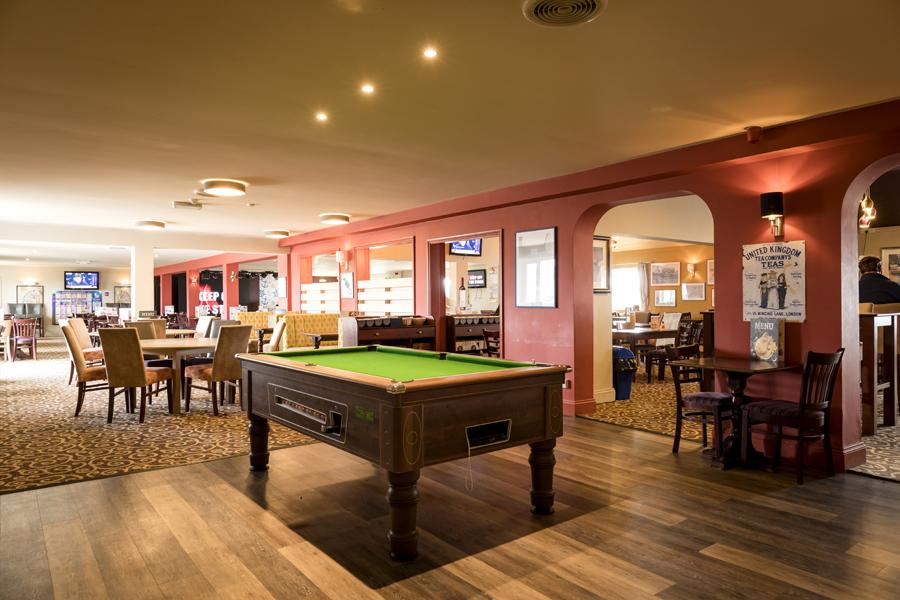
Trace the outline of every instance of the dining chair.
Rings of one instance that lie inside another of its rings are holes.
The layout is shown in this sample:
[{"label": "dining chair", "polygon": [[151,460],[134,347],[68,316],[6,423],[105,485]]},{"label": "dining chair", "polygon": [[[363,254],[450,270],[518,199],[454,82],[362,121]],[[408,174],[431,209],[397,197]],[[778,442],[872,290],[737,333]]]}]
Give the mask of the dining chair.
[{"label": "dining chair", "polygon": [[[86,358],[90,361],[103,359],[103,353],[102,349],[96,348],[94,342],[91,337],[87,326],[83,318],[77,317],[73,317],[65,320],[65,324],[70,326],[78,341],[79,346],[85,351]],[[59,323],[63,323],[62,318]]]},{"label": "dining chair", "polygon": [[483,352],[485,356],[500,358],[500,331],[495,331],[483,330],[484,350]]},{"label": "dining chair", "polygon": [[16,360],[20,346],[28,348],[31,359],[37,359],[37,350],[36,321],[33,319],[12,319],[12,361]]},{"label": "dining chair", "polygon": [[701,383],[703,371],[670,364],[674,361],[681,359],[696,358],[700,356],[699,345],[677,347],[671,346],[666,348],[667,357],[673,378],[676,402],[676,422],[672,452],[677,454],[679,450],[683,421],[698,422],[702,424],[702,439],[703,447],[708,447],[707,423],[712,417],[714,434],[713,445],[714,458],[721,458],[723,450],[723,422],[732,417],[734,408],[733,397],[730,393],[716,392],[698,392],[683,395],[681,385],[688,383]]},{"label": "dining chair", "polygon": [[210,316],[202,316],[198,318],[195,328],[195,338],[202,338],[209,337],[209,333],[211,324],[215,317]]},{"label": "dining chair", "polygon": [[274,326],[269,342],[263,345],[261,351],[268,352],[279,351],[281,348],[281,343],[286,327],[286,321],[281,318]]},{"label": "dining chair", "polygon": [[157,331],[157,327],[149,320],[140,320],[136,321],[125,321],[125,327],[136,329],[139,340],[158,339]]},{"label": "dining chair", "polygon": [[[645,371],[647,375],[647,383],[652,383],[654,366],[657,368],[657,381],[661,382],[665,381],[665,369],[667,362],[667,348],[674,344],[662,345],[658,345],[654,348],[646,351],[643,354],[645,366]],[[677,327],[678,331],[675,342],[679,346],[685,346],[691,344],[690,334],[691,330],[691,322],[682,321],[679,322]]]},{"label": "dining chair", "polygon": [[[843,347],[832,353],[808,352],[804,366],[799,402],[758,399],[743,408],[741,460],[746,463],[754,424],[767,424],[765,434],[767,438],[769,427],[773,428],[776,440],[772,465],[776,473],[780,463],[783,439],[797,441],[796,468],[796,479],[798,484],[803,484],[805,455],[809,443],[822,440],[826,467],[830,475],[834,475],[830,425],[830,407],[836,380],[844,352]],[[784,427],[795,431],[794,435],[784,434]]]},{"label": "dining chair", "polygon": [[162,319],[151,319],[145,320],[153,325],[155,333],[155,339],[166,339],[166,321],[163,317]]},{"label": "dining chair", "polygon": [[222,327],[225,326],[240,325],[241,323],[236,320],[232,320],[214,319],[211,323],[208,335],[207,337],[213,338],[217,338]]},{"label": "dining chair", "polygon": [[2,356],[3,360],[11,360],[12,340],[12,318],[4,318],[0,324],[0,350],[2,350]]},{"label": "dining chair", "polygon": [[236,354],[247,351],[252,329],[252,325],[229,325],[221,328],[218,336],[214,355],[211,363],[188,366],[185,372],[184,386],[185,390],[185,410],[190,411],[191,391],[194,379],[200,379],[208,382],[210,388],[197,388],[209,390],[212,398],[213,414],[218,416],[218,401],[225,401],[225,390],[228,389],[231,400],[235,390],[239,387],[242,376],[241,362],[236,358]]},{"label": "dining chair", "polygon": [[126,396],[126,410],[133,412],[138,388],[140,388],[140,405],[139,422],[144,422],[149,388],[155,384],[165,382],[169,405],[169,412],[172,412],[174,402],[172,386],[173,369],[168,367],[149,367],[145,366],[137,330],[131,327],[124,328],[105,328],[100,330],[101,342],[105,350],[107,379],[109,387],[109,402],[107,422],[112,422],[116,389],[124,389]]},{"label": "dining chair", "polygon": [[99,390],[108,389],[106,368],[102,365],[89,365],[75,333],[68,324],[61,327],[72,364],[77,375],[77,398],[75,412],[76,418],[80,414],[84,401],[86,392]]}]

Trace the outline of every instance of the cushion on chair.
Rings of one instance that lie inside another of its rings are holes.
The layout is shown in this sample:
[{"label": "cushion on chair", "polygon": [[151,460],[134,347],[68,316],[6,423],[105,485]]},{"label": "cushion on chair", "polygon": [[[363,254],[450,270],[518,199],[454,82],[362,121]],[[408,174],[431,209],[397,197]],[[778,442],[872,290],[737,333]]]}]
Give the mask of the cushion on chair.
[{"label": "cushion on chair", "polygon": [[733,403],[733,398],[731,394],[719,392],[698,392],[683,396],[682,401],[686,408],[693,409],[713,409],[722,406],[729,406]]},{"label": "cushion on chair", "polygon": [[[764,421],[772,419],[779,420],[797,420],[800,416],[800,405],[796,402],[773,400],[761,400],[746,405],[746,411],[751,421],[756,422]],[[824,412],[820,411],[807,411],[805,415],[805,421],[819,422],[820,423],[824,421]]]},{"label": "cushion on chair", "polygon": [[211,362],[210,364],[189,366],[185,371],[185,378],[199,379],[209,381],[212,377],[212,373],[213,367]]},{"label": "cushion on chair", "polygon": [[165,367],[145,367],[145,379],[146,385],[149,385],[165,381],[172,378],[174,373],[173,369]]},{"label": "cushion on chair", "polygon": [[104,357],[102,348],[96,348],[94,349],[83,349],[83,356],[86,361],[91,361],[102,360]]},{"label": "cushion on chair", "polygon": [[106,379],[107,375],[105,366],[94,366],[92,367],[87,367],[78,379],[82,382],[93,381],[101,381]]}]

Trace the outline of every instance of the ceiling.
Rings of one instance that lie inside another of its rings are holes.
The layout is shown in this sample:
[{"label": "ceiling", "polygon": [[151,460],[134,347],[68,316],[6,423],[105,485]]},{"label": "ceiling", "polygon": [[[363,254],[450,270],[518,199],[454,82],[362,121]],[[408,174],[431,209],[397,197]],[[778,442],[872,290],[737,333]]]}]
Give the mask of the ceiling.
[{"label": "ceiling", "polygon": [[637,250],[645,250],[670,247],[691,245],[690,243],[667,240],[651,239],[628,237],[621,237],[617,236],[613,238],[615,243],[611,251],[613,253]]},{"label": "ceiling", "polygon": [[[85,270],[101,268],[130,268],[131,260],[131,249],[127,247],[101,245],[43,242],[25,242],[17,240],[0,240],[0,265],[63,266],[78,267]],[[173,249],[154,249],[154,266],[158,267],[207,257],[222,253],[217,251]]]},{"label": "ceiling", "polygon": [[[900,3],[895,0],[692,0],[612,0],[597,21],[571,28],[542,28],[523,19],[520,0],[391,0],[348,0],[250,3],[236,0],[44,2],[5,0],[0,8],[0,210],[5,220],[128,228],[137,219],[166,219],[172,231],[254,236],[271,227],[301,232],[319,227],[317,213],[344,210],[359,219],[481,191],[575,171],[738,132],[747,124],[768,125],[900,96]],[[219,200],[200,211],[171,209],[172,200],[187,200],[202,177],[235,177],[251,183],[249,195],[239,200]],[[440,49],[437,61],[425,61],[420,52],[429,43]],[[372,98],[357,92],[363,80],[378,86]],[[323,125],[312,117],[321,108],[331,116]]]}]

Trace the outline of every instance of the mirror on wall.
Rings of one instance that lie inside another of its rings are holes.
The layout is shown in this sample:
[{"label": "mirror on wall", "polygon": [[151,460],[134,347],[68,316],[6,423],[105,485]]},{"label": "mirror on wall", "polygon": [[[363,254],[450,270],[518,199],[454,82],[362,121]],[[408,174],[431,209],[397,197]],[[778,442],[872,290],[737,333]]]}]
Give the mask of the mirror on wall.
[{"label": "mirror on wall", "polygon": [[414,266],[414,244],[412,239],[357,248],[355,254],[357,280],[357,310],[362,314],[368,316],[383,316],[410,315],[414,314],[414,290],[413,286]]}]

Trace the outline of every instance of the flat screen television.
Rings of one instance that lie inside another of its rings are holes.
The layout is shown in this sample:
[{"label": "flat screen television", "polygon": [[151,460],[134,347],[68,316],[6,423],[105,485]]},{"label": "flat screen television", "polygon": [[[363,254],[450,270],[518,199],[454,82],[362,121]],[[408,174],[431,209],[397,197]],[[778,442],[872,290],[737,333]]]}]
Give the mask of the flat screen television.
[{"label": "flat screen television", "polygon": [[451,255],[474,256],[481,256],[481,252],[482,238],[477,238],[475,239],[462,240],[450,242],[449,252]]},{"label": "flat screen television", "polygon": [[468,289],[487,288],[486,279],[486,269],[478,269],[474,270],[468,270]]},{"label": "flat screen television", "polygon": [[64,276],[64,286],[66,290],[99,290],[99,272],[79,271],[65,271]]}]

